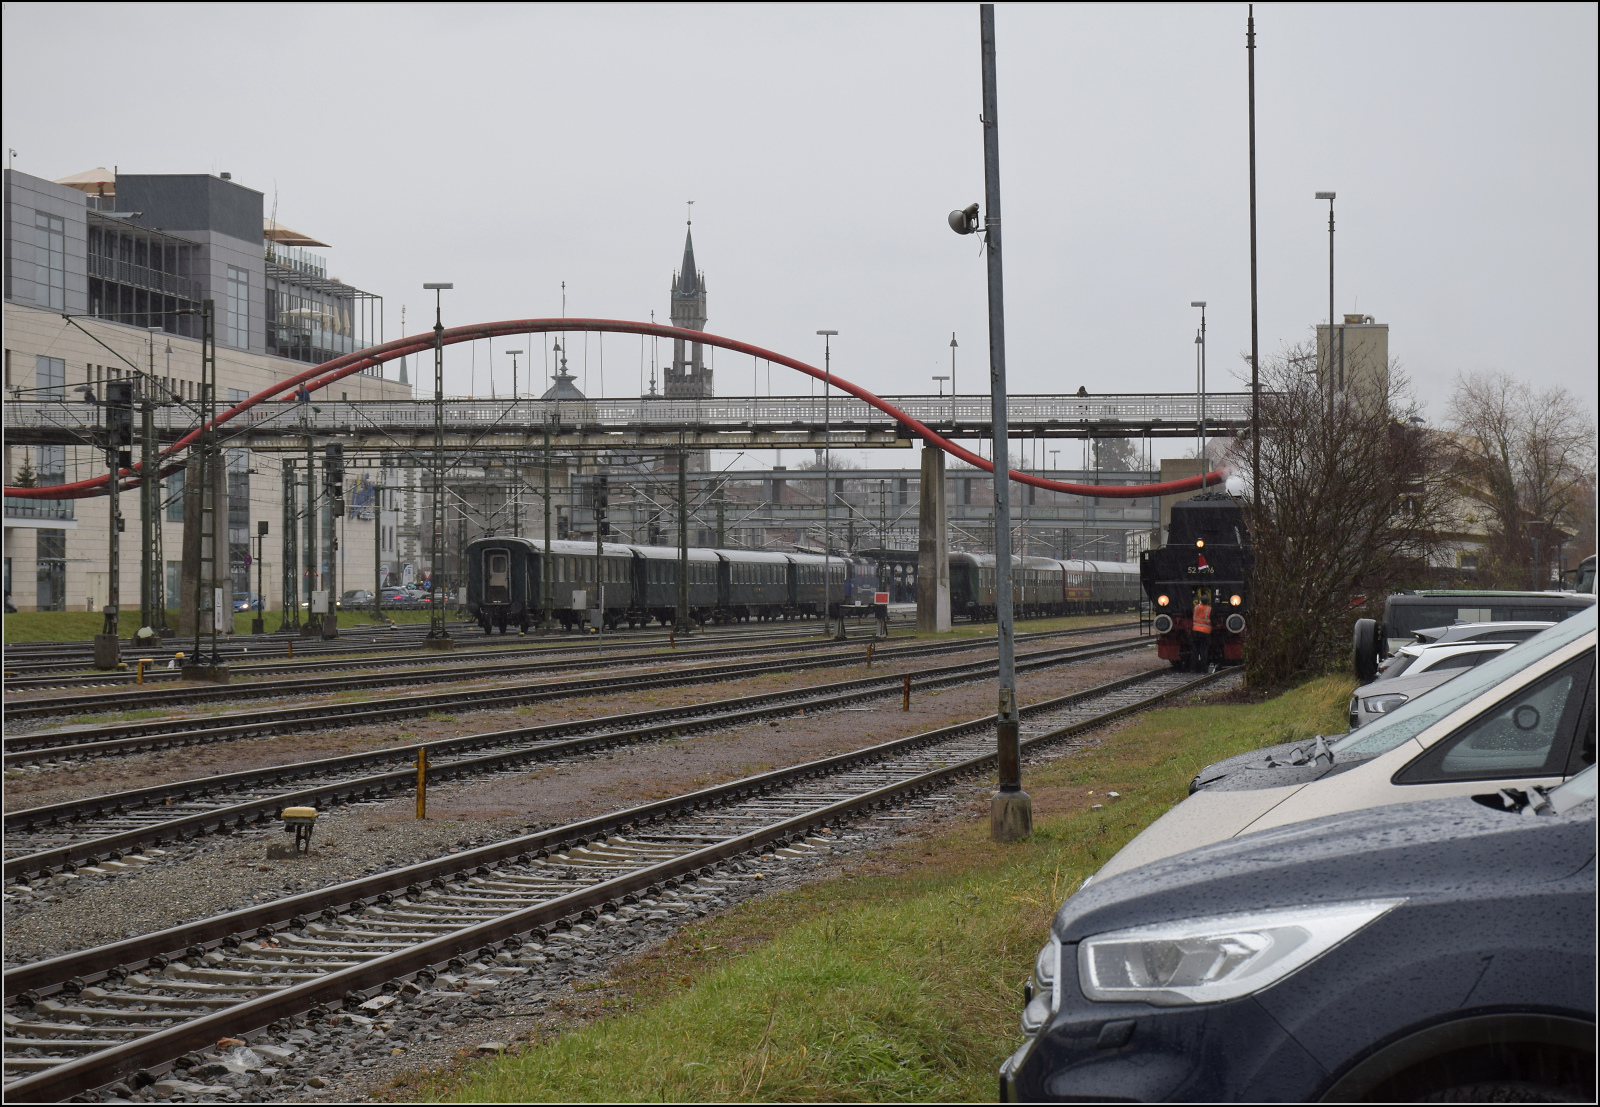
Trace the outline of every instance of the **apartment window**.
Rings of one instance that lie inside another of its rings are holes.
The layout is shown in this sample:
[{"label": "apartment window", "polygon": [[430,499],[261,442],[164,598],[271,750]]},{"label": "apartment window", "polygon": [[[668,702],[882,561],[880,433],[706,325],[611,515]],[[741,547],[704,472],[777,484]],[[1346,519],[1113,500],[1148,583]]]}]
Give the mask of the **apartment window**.
[{"label": "apartment window", "polygon": [[242,349],[248,349],[249,317],[249,272],[229,265],[227,284],[227,340],[229,345]]},{"label": "apartment window", "polygon": [[65,399],[65,363],[64,359],[38,355],[36,359],[36,385],[39,390],[35,396],[39,399]]},{"label": "apartment window", "polygon": [[37,450],[37,485],[42,486],[59,485],[65,483],[66,473],[65,456],[66,446],[39,446]]},{"label": "apartment window", "polygon": [[35,299],[39,305],[55,309],[65,309],[65,244],[64,223],[61,218],[40,212],[35,212],[35,280],[36,284]]},{"label": "apartment window", "polygon": [[164,480],[166,498],[166,517],[168,521],[180,523],[184,521],[184,494],[186,479],[186,470],[180,469]]}]

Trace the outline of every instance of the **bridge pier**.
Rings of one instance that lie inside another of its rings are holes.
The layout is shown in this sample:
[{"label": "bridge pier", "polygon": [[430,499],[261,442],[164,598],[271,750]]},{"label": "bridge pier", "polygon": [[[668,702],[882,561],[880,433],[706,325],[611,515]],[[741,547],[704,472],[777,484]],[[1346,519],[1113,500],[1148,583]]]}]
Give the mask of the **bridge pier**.
[{"label": "bridge pier", "polygon": [[917,584],[917,628],[919,632],[941,632],[949,630],[951,625],[948,520],[945,493],[945,453],[932,445],[925,445],[922,449],[919,521],[919,550]]}]

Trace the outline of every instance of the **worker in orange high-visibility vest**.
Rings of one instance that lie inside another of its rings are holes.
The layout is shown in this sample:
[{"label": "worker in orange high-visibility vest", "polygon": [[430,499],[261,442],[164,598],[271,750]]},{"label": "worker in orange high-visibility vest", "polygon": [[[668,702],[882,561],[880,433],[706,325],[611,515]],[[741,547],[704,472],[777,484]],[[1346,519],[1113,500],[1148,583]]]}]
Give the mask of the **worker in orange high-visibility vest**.
[{"label": "worker in orange high-visibility vest", "polygon": [[1202,588],[1196,594],[1196,600],[1192,612],[1191,638],[1193,651],[1194,672],[1206,672],[1209,665],[1211,633],[1211,620],[1210,591]]}]

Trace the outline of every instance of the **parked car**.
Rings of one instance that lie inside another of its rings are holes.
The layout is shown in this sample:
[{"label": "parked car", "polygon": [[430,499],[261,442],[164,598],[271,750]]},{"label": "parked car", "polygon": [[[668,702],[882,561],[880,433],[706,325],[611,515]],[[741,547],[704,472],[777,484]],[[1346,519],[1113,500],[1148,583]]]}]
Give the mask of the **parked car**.
[{"label": "parked car", "polygon": [[1178,855],[1083,887],[1060,907],[1025,994],[1024,1043],[999,1070],[1002,1101],[1595,1101],[1595,768],[1547,794],[1499,792],[1364,809],[1250,835]]},{"label": "parked car", "polygon": [[1358,676],[1367,681],[1375,678],[1380,663],[1414,640],[1419,629],[1468,623],[1539,621],[1557,622],[1584,611],[1594,611],[1595,596],[1575,593],[1495,591],[1429,590],[1391,594],[1385,601],[1382,620],[1357,619],[1353,627],[1351,659]]},{"label": "parked car", "polygon": [[357,609],[371,607],[373,594],[370,590],[358,589],[344,591],[336,602],[337,607]]},{"label": "parked car", "polygon": [[1594,673],[1597,632],[1596,612],[1591,607],[1385,714],[1383,720],[1335,738],[1281,744],[1233,757],[1200,770],[1190,785],[1191,794],[1140,833],[1102,868],[1096,880],[1202,845],[1246,833],[1368,807],[1503,788],[1551,787],[1595,761]]},{"label": "parked car", "polygon": [[1350,727],[1354,730],[1381,717],[1404,703],[1554,625],[1548,622],[1461,624],[1449,627],[1419,630],[1414,644],[1402,648],[1381,667],[1377,679],[1352,693],[1348,711]]}]

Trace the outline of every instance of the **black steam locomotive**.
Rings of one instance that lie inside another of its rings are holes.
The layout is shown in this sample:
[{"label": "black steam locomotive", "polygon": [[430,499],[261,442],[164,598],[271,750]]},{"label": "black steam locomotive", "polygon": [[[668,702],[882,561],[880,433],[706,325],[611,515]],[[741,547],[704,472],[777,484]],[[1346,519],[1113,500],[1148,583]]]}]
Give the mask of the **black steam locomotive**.
[{"label": "black steam locomotive", "polygon": [[[1141,552],[1140,581],[1152,609],[1159,656],[1179,669],[1199,669],[1215,664],[1243,660],[1252,554],[1244,512],[1232,496],[1222,492],[1208,492],[1173,504],[1166,546]],[[1195,657],[1196,637],[1193,631],[1193,609],[1201,601],[1211,607],[1211,629],[1204,656]]]}]

